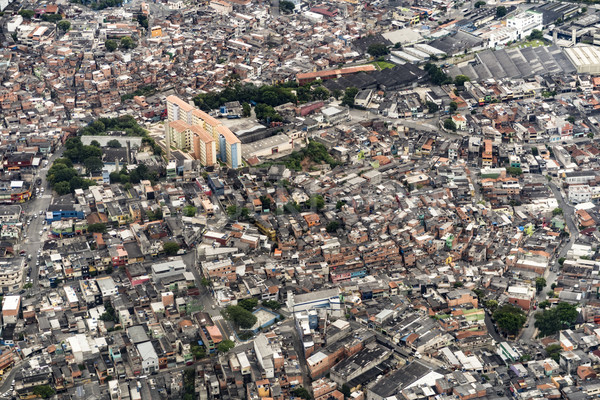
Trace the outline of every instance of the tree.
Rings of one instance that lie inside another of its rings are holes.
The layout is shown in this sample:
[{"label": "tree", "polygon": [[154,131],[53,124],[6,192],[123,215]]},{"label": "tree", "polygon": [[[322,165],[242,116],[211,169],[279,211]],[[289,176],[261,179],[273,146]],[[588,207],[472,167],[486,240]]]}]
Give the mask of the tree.
[{"label": "tree", "polygon": [[536,291],[539,293],[543,290],[546,285],[546,281],[543,277],[539,277],[535,279]]},{"label": "tree", "polygon": [[543,38],[543,33],[541,30],[535,29],[534,29],[528,37],[528,40],[542,40]]},{"label": "tree", "polygon": [[113,139],[107,142],[107,147],[114,148],[120,148],[121,146],[121,144],[119,140],[117,139]]},{"label": "tree", "polygon": [[59,182],[55,185],[54,186],[54,190],[60,195],[64,195],[70,193],[71,191],[70,183],[65,181],[61,181],[63,182]]},{"label": "tree", "polygon": [[163,244],[163,248],[166,254],[170,256],[176,255],[180,249],[180,247],[177,243],[173,242],[167,242]]},{"label": "tree", "polygon": [[537,305],[542,309],[544,309],[550,306],[550,302],[547,300],[545,300],[541,302]]},{"label": "tree", "polygon": [[306,400],[311,400],[312,396],[311,398],[309,391],[308,393],[308,390],[301,386],[299,386],[291,390],[291,393],[296,396]]},{"label": "tree", "polygon": [[464,86],[465,82],[470,82],[470,78],[468,76],[462,75],[457,75],[454,80],[455,85],[460,87]]},{"label": "tree", "polygon": [[187,205],[189,206],[184,207],[184,215],[187,217],[193,217],[195,216],[197,212],[197,208],[191,205]]},{"label": "tree", "polygon": [[293,12],[295,8],[295,4],[293,2],[287,1],[283,0],[285,1],[280,1],[279,5],[280,9],[283,13],[288,14]]},{"label": "tree", "polygon": [[428,107],[428,112],[430,113],[434,113],[438,111],[439,110],[439,106],[435,103],[431,101],[427,101],[426,104],[427,109]]},{"label": "tree", "polygon": [[553,216],[562,215],[563,215],[563,211],[562,208],[554,208],[552,212]]},{"label": "tree", "polygon": [[211,286],[209,285],[211,284],[210,280],[204,277],[201,280],[201,285],[205,287]]},{"label": "tree", "polygon": [[234,342],[230,340],[224,340],[218,344],[217,347],[218,352],[222,353],[226,353],[227,352],[231,349],[235,347],[235,342]]},{"label": "tree", "polygon": [[272,300],[265,300],[267,301],[263,301],[262,304],[263,306],[269,308],[273,310],[277,310],[280,309],[282,305],[278,301]]},{"label": "tree", "polygon": [[139,25],[145,29],[148,29],[149,23],[148,18],[146,15],[140,14],[137,18]]},{"label": "tree", "polygon": [[62,30],[64,32],[68,31],[70,29],[71,25],[70,21],[64,20],[60,21],[59,21],[57,25],[58,29]]},{"label": "tree", "polygon": [[116,50],[118,47],[118,45],[116,41],[111,39],[109,39],[105,41],[105,47],[108,52],[112,52]]},{"label": "tree", "polygon": [[507,14],[507,10],[505,6],[500,6],[496,7],[496,18],[498,19],[502,18]]},{"label": "tree", "polygon": [[493,316],[499,328],[508,334],[512,335],[516,335],[518,333],[525,323],[527,318],[524,313],[521,309],[511,304],[506,304],[494,312]]},{"label": "tree", "polygon": [[458,106],[457,102],[453,101],[451,103],[450,101],[449,108],[450,112],[453,113],[457,111]]},{"label": "tree", "polygon": [[62,20],[62,15],[58,14],[53,14],[44,13],[41,17],[42,20],[47,22],[56,23]]},{"label": "tree", "polygon": [[88,232],[93,233],[105,233],[107,232],[107,228],[105,224],[103,223],[94,223],[96,224],[92,224],[88,225]]},{"label": "tree", "polygon": [[367,53],[371,55],[371,56],[375,58],[389,54],[389,50],[385,44],[381,43],[374,43],[369,46],[367,50]]},{"label": "tree", "polygon": [[448,118],[444,120],[444,125],[443,125],[445,129],[450,130],[454,132],[458,129],[457,128],[455,122],[450,118]]},{"label": "tree", "polygon": [[575,122],[575,117],[571,115],[572,116],[567,117],[566,119],[569,123],[574,124]]},{"label": "tree", "polygon": [[242,105],[242,116],[245,117],[250,117],[251,115],[251,107],[249,103],[245,102],[243,102]]},{"label": "tree", "polygon": [[562,351],[562,346],[559,344],[553,344],[548,346],[545,350],[548,356],[558,363],[560,360],[560,354]]},{"label": "tree", "polygon": [[324,208],[325,203],[324,199],[322,195],[313,195],[315,196],[311,196],[308,203],[311,208],[315,208],[318,210],[322,210],[320,209]]},{"label": "tree", "polygon": [[238,300],[238,305],[249,311],[253,311],[256,307],[258,304],[258,300],[255,298],[247,298],[239,301]]},{"label": "tree", "polygon": [[332,233],[336,232],[340,225],[338,221],[332,221],[327,224],[326,229],[327,232]]},{"label": "tree", "polygon": [[127,50],[132,49],[136,47],[136,45],[132,38],[128,36],[125,36],[121,38],[120,43],[120,47]]},{"label": "tree", "polygon": [[541,336],[547,336],[552,335],[563,329],[570,328],[577,319],[579,314],[576,308],[576,305],[560,302],[554,307],[535,314],[535,327],[539,329]]},{"label": "tree", "polygon": [[92,173],[101,171],[104,165],[102,161],[99,157],[92,156],[84,160],[84,165],[88,173]]},{"label": "tree", "polygon": [[487,3],[484,1],[480,1],[482,0],[478,1],[474,4],[474,8],[479,8],[485,5]]},{"label": "tree", "polygon": [[493,314],[496,310],[498,306],[498,302],[496,300],[490,299],[491,300],[486,300],[484,303],[485,307]]},{"label": "tree", "polygon": [[55,392],[50,386],[46,385],[39,385],[34,387],[32,391],[34,395],[45,399],[48,398],[52,397],[55,393]]},{"label": "tree", "polygon": [[350,107],[354,106],[354,104],[355,98],[358,93],[359,90],[355,87],[351,87],[347,88],[341,102],[342,105],[346,105]]},{"label": "tree", "polygon": [[35,14],[36,13],[32,10],[26,9],[22,9],[24,10],[20,10],[18,14],[24,18],[25,19],[30,20]]},{"label": "tree", "polygon": [[522,175],[522,169],[519,167],[509,167],[508,166],[507,171],[510,175],[517,176]]},{"label": "tree", "polygon": [[445,73],[436,65],[431,63],[427,63],[424,67],[425,71],[427,72],[431,82],[437,85],[442,85],[452,83],[452,79]]},{"label": "tree", "polygon": [[539,151],[537,147],[532,147],[531,150],[531,152],[533,156],[537,156],[539,155]]},{"label": "tree", "polygon": [[239,327],[243,329],[250,329],[257,322],[257,317],[249,311],[242,307],[238,305],[235,306],[231,305],[225,308],[222,312],[223,316],[227,319],[235,323]]}]

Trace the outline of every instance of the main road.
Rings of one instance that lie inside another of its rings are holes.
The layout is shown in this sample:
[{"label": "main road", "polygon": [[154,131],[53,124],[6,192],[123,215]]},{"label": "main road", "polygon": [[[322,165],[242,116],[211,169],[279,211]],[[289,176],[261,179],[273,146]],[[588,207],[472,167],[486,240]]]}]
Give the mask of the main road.
[{"label": "main road", "polygon": [[[553,181],[549,185],[557,201],[559,206],[563,211],[563,215],[565,219],[568,230],[570,234],[569,239],[562,247],[556,256],[551,262],[548,270],[545,276],[546,282],[546,288],[536,295],[536,301],[539,303],[547,299],[547,291],[556,280],[558,268],[558,259],[565,257],[576,241],[579,236],[579,232],[575,220],[575,211],[574,207],[567,203],[564,198],[561,191]],[[520,332],[520,339],[524,341],[529,341],[533,339],[536,332],[535,323],[535,312],[530,312],[527,320],[526,327]]]}]

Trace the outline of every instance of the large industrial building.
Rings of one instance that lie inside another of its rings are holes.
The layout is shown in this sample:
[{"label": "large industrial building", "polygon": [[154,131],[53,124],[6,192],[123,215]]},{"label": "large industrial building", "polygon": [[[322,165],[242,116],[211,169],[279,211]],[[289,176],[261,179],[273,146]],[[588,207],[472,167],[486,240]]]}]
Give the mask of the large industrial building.
[{"label": "large industrial building", "polygon": [[167,101],[167,108],[168,120],[165,126],[165,132],[168,150],[172,144],[177,148],[189,152],[204,165],[214,165],[217,159],[225,163],[231,168],[238,168],[242,166],[242,155],[241,142],[231,130],[225,126],[221,122],[175,96],[168,96]]},{"label": "large industrial building", "polygon": [[565,53],[576,68],[577,73],[600,74],[600,51],[597,47],[588,45],[578,46],[565,49]]}]

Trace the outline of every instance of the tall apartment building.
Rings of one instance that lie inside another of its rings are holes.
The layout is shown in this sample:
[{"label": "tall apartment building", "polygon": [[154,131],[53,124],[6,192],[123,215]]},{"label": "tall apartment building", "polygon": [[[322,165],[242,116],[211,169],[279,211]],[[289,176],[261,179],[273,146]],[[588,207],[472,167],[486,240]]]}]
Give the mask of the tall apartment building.
[{"label": "tall apartment building", "polygon": [[190,152],[205,165],[213,165],[217,158],[232,168],[242,167],[241,152],[241,142],[229,128],[225,127],[222,123],[205,112],[194,107],[175,96],[168,96],[167,101],[168,122],[165,126],[165,131],[168,147],[172,144],[179,149]]}]

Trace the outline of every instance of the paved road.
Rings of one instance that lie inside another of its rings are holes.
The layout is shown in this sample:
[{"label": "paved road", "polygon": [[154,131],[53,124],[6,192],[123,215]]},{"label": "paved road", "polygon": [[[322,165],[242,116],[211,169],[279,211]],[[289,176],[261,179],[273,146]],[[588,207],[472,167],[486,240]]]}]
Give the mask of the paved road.
[{"label": "paved road", "polygon": [[[49,158],[48,166],[41,169],[33,180],[40,178],[42,181],[39,187],[44,189],[44,193],[23,204],[23,209],[25,218],[33,217],[30,224],[25,226],[25,232],[28,236],[20,245],[19,250],[25,250],[27,255],[31,255],[32,259],[27,263],[32,269],[31,276],[34,290],[39,286],[39,268],[36,264],[38,260],[38,251],[43,245],[43,240],[47,237],[47,233],[42,231],[45,225],[41,222],[45,219],[45,214],[40,215],[40,211],[46,212],[52,200],[52,191],[47,183],[46,176],[48,170],[54,160],[62,156],[64,149],[62,148]],[[44,235],[39,235],[41,231]]]},{"label": "paved road", "polygon": [[[578,238],[579,234],[575,220],[575,209],[565,201],[561,191],[552,181],[550,187],[559,205],[563,212],[567,227],[570,233],[569,239],[562,247],[550,264],[551,269],[547,270],[545,277],[547,287],[537,295],[536,300],[539,303],[547,299],[547,293],[550,289],[551,285],[556,282],[558,274],[558,258],[565,257]],[[527,322],[528,326],[521,331],[520,339],[524,341],[528,341],[534,338],[537,330],[534,325],[536,310],[529,314]]]},{"label": "paved road", "polygon": [[236,335],[228,320],[223,319],[220,313],[221,310],[210,292],[211,291],[202,285],[202,278],[196,266],[196,252],[194,248],[182,257],[184,262],[195,277],[196,285],[199,288],[200,294],[198,298],[205,312],[209,313],[214,322],[228,339]]}]

